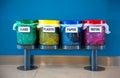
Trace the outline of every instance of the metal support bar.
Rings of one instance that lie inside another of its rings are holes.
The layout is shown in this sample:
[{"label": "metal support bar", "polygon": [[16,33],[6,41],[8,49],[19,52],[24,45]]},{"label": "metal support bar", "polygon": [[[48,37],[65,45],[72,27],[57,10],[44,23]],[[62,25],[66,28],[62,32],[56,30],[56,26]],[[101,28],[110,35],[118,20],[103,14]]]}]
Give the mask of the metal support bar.
[{"label": "metal support bar", "polygon": [[30,64],[31,66],[30,59],[30,53],[28,49],[24,49],[24,70],[27,71],[25,70],[30,70]]},{"label": "metal support bar", "polygon": [[104,71],[106,69],[103,67],[99,67],[98,64],[97,51],[96,49],[93,49],[91,53],[90,61],[91,65],[91,66],[84,67],[84,69],[92,71]]},{"label": "metal support bar", "polygon": [[97,50],[92,50],[91,57],[90,56],[91,68],[92,71],[98,70],[98,63],[97,59],[98,61],[97,56]]},{"label": "metal support bar", "polygon": [[32,67],[34,64],[34,55],[30,55],[30,63]]},{"label": "metal support bar", "polygon": [[38,69],[36,68],[38,67],[33,65],[34,61],[33,63],[34,59],[34,56],[30,55],[29,49],[24,49],[24,66],[21,66],[17,67],[17,69],[27,71],[27,70],[31,70]]}]

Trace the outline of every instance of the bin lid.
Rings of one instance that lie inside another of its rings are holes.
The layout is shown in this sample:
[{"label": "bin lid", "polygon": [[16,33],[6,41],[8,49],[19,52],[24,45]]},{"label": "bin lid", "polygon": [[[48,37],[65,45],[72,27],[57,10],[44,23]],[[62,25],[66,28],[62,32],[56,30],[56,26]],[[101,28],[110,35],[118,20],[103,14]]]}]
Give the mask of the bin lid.
[{"label": "bin lid", "polygon": [[15,30],[20,26],[29,26],[33,28],[36,28],[37,22],[37,20],[19,20],[15,22],[13,26],[13,30]]},{"label": "bin lid", "polygon": [[91,24],[105,24],[107,22],[104,20],[84,20],[83,23],[86,24],[84,23]]},{"label": "bin lid", "polygon": [[20,20],[16,21],[17,24],[21,23],[22,24],[28,24],[37,23],[37,20]]},{"label": "bin lid", "polygon": [[38,20],[38,24],[60,24],[60,21],[58,20]]},{"label": "bin lid", "polygon": [[84,23],[83,30],[85,30],[89,25],[89,24],[94,26],[98,25],[99,27],[100,25],[105,27],[105,33],[110,34],[112,32],[109,31],[109,27],[106,22],[105,20],[84,20],[83,23]]},{"label": "bin lid", "polygon": [[76,20],[63,20],[59,23],[64,24],[78,24],[82,23],[82,21]]}]

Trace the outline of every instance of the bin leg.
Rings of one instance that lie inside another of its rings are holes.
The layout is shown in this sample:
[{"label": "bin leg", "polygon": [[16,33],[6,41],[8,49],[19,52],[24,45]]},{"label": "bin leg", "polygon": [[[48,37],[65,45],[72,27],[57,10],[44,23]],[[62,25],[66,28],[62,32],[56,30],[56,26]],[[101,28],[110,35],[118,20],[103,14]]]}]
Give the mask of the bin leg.
[{"label": "bin leg", "polygon": [[104,71],[106,69],[103,67],[99,67],[98,64],[97,51],[96,49],[93,49],[91,53],[90,61],[91,65],[91,66],[84,67],[84,69],[92,71]]},{"label": "bin leg", "polygon": [[90,56],[91,68],[92,71],[98,70],[98,63],[97,59],[98,61],[97,54],[97,50],[92,50],[91,57]]},{"label": "bin leg", "polygon": [[25,49],[24,52],[24,70],[27,71],[25,70],[30,70],[30,63],[31,65],[30,61],[31,63],[30,57],[30,53],[28,49]]},{"label": "bin leg", "polygon": [[28,70],[32,70],[37,69],[37,66],[30,65],[33,63],[33,55],[32,58],[28,49],[24,49],[24,66],[21,66],[17,67],[17,69],[27,71]]}]

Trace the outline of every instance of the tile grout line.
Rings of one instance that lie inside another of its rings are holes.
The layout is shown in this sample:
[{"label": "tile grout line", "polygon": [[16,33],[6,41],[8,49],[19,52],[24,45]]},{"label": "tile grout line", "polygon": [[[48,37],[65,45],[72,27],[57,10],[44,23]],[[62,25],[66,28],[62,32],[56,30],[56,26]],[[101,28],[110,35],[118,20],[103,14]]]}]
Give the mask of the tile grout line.
[{"label": "tile grout line", "polygon": [[35,78],[39,70],[40,65],[39,64],[38,68],[35,73],[33,77],[34,78]]},{"label": "tile grout line", "polygon": [[35,78],[38,72],[38,70],[37,70],[33,77],[34,78]]}]

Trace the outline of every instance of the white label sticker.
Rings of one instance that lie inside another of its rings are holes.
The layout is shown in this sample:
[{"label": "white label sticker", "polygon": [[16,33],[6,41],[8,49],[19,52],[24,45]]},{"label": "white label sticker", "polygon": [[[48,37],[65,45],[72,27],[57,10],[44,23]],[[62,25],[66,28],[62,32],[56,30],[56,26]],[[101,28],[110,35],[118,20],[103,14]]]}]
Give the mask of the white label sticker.
[{"label": "white label sticker", "polygon": [[30,32],[30,27],[18,27],[18,32]]},{"label": "white label sticker", "polygon": [[89,28],[89,32],[95,33],[102,32],[102,27],[98,26],[90,26]]},{"label": "white label sticker", "polygon": [[43,32],[55,32],[55,27],[43,27]]},{"label": "white label sticker", "polygon": [[66,27],[66,30],[65,28],[66,33],[78,33],[78,27]]}]

